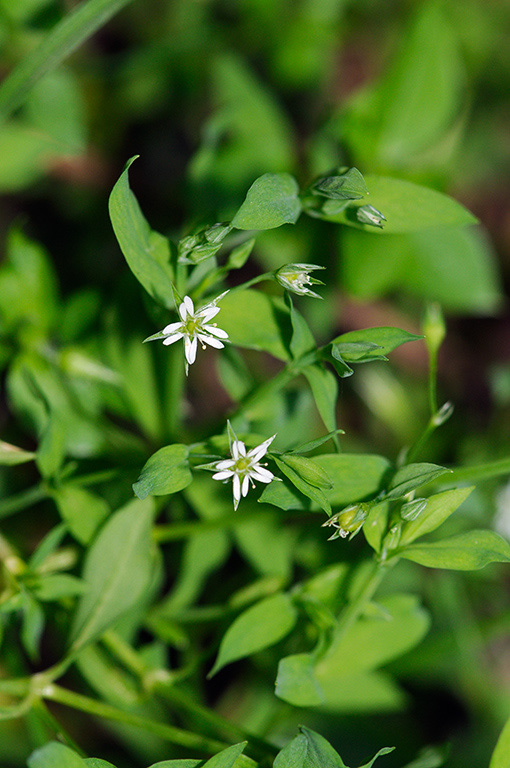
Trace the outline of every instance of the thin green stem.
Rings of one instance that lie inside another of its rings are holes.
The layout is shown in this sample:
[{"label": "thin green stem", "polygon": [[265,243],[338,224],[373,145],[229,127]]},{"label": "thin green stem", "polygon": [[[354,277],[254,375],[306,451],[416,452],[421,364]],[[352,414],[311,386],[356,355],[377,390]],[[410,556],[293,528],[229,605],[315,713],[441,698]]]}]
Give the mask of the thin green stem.
[{"label": "thin green stem", "polygon": [[27,490],[21,492],[0,501],[0,519],[5,518],[9,516],[25,509],[43,499],[48,498],[48,491],[42,483]]},{"label": "thin green stem", "polygon": [[176,745],[203,753],[215,753],[230,746],[226,743],[217,741],[165,723],[161,723],[133,713],[121,710],[111,705],[74,692],[53,684],[49,684],[42,689],[41,694],[44,699],[53,701],[58,703],[94,716],[138,727]]},{"label": "thin green stem", "polygon": [[437,349],[429,349],[429,361],[428,384],[428,392],[430,413],[432,418],[438,411],[437,392]]},{"label": "thin green stem", "polygon": [[249,288],[254,285],[264,281],[268,281],[273,279],[272,272],[267,272],[253,278],[230,289],[230,293],[236,292],[240,290],[245,290]]}]

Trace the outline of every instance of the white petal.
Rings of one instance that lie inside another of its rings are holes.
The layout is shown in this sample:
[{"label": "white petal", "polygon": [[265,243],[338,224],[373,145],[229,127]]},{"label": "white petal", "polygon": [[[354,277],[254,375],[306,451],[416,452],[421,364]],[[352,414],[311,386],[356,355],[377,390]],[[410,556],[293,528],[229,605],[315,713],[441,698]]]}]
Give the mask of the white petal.
[{"label": "white petal", "polygon": [[222,480],[230,478],[233,474],[234,474],[232,470],[225,470],[216,473],[212,475],[212,479],[218,480]]},{"label": "white petal", "polygon": [[247,496],[249,489],[249,477],[250,476],[246,475],[243,480],[241,490],[242,496],[245,497]]},{"label": "white petal", "polygon": [[210,334],[217,336],[220,338],[228,338],[228,334],[222,329],[215,326],[207,325],[203,325],[202,328]]},{"label": "white petal", "polygon": [[197,312],[196,315],[197,317],[201,318],[202,322],[204,323],[208,322],[220,312],[220,308],[214,305],[206,305]]},{"label": "white petal", "polygon": [[209,335],[204,335],[199,333],[197,334],[200,341],[218,349],[222,349],[225,345],[220,341],[214,337]]},{"label": "white petal", "polygon": [[163,343],[164,345],[168,345],[172,344],[183,337],[183,334],[179,333],[177,334],[173,334],[163,339]]},{"label": "white petal", "polygon": [[184,337],[185,352],[185,356],[187,361],[190,365],[193,364],[196,358],[197,348],[197,339],[195,336],[191,341],[188,336]]},{"label": "white petal", "polygon": [[235,440],[232,444],[232,448],[231,450],[233,458],[236,460],[241,456],[246,456],[246,448],[243,442],[239,440]]},{"label": "white petal", "polygon": [[257,461],[265,455],[269,447],[275,438],[276,434],[270,438],[262,443],[258,446],[251,450],[247,455]]},{"label": "white petal", "polygon": [[228,460],[222,460],[216,463],[216,469],[221,470],[229,469],[233,467],[235,463],[235,461],[231,459],[226,459]]},{"label": "white petal", "polygon": [[274,479],[274,475],[268,470],[264,468],[259,465],[257,465],[250,470],[250,475],[252,478],[254,480],[265,483],[270,483]]},{"label": "white petal", "polygon": [[241,497],[241,486],[239,477],[236,473],[233,478],[233,488],[234,506],[236,510]]},{"label": "white petal", "polygon": [[192,299],[188,296],[184,296],[183,301],[183,303],[185,306],[189,315],[192,316],[195,314],[194,305]]},{"label": "white petal", "polygon": [[171,334],[173,333],[182,327],[182,323],[180,322],[175,322],[168,325],[163,329],[162,333],[167,334]]}]

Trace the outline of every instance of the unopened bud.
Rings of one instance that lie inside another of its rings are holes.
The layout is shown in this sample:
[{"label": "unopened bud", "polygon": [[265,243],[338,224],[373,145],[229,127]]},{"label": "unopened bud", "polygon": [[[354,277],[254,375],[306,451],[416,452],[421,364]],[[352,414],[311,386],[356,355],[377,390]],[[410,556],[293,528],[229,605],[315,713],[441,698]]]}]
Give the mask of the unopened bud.
[{"label": "unopened bud", "polygon": [[332,540],[340,537],[344,538],[350,535],[352,537],[358,533],[366,519],[368,512],[368,504],[359,503],[361,504],[352,505],[345,508],[331,517],[324,523],[322,527],[334,527],[336,530],[328,540]]},{"label": "unopened bud", "polygon": [[400,512],[401,518],[407,521],[412,521],[416,519],[425,509],[427,505],[427,499],[419,498],[412,501],[406,503],[402,505]]},{"label": "unopened bud", "polygon": [[446,422],[450,418],[453,413],[454,409],[454,405],[450,401],[446,401],[432,418],[432,422],[436,427],[440,426]]},{"label": "unopened bud", "polygon": [[308,295],[317,298],[322,298],[321,296],[308,288],[309,285],[316,284],[323,285],[322,282],[309,276],[309,273],[316,270],[325,268],[318,265],[299,263],[295,264],[286,264],[274,273],[274,277],[280,285],[289,291],[302,295]]},{"label": "unopened bud", "polygon": [[381,228],[383,228],[383,222],[387,222],[385,216],[379,211],[371,205],[363,205],[358,208],[356,213],[358,221],[362,223],[367,224]]},{"label": "unopened bud", "polygon": [[422,329],[428,349],[430,354],[436,354],[440,347],[444,339],[446,332],[446,327],[444,317],[439,303],[432,303],[427,306],[422,325]]}]

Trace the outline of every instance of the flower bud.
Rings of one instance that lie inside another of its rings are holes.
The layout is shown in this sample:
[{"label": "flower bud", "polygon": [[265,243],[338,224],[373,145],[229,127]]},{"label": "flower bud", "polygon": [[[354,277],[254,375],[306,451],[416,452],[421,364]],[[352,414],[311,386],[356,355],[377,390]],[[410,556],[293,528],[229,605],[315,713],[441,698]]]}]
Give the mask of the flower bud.
[{"label": "flower bud", "polygon": [[345,538],[350,534],[351,538],[359,532],[368,514],[368,504],[360,503],[345,508],[331,517],[324,523],[322,527],[329,527],[333,526],[336,530],[328,540],[332,540],[340,537]]},{"label": "flower bud", "polygon": [[274,273],[274,277],[281,286],[287,290],[302,295],[308,295],[317,298],[322,298],[321,296],[308,288],[309,285],[316,284],[324,285],[322,282],[309,276],[309,272],[320,269],[324,269],[324,267],[318,265],[299,263],[294,264],[286,264]]},{"label": "flower bud", "polygon": [[425,509],[427,505],[427,500],[423,498],[418,498],[414,500],[406,503],[401,506],[400,514],[402,519],[408,521],[412,521],[416,519]]},{"label": "flower bud", "polygon": [[362,223],[367,224],[381,228],[383,228],[383,224],[386,220],[385,216],[379,211],[371,205],[363,205],[358,208],[356,213],[358,221]]},{"label": "flower bud", "polygon": [[446,327],[444,317],[439,303],[432,303],[427,306],[422,325],[422,330],[425,337],[425,341],[429,350],[429,353],[436,354],[440,347],[444,339],[446,332]]}]

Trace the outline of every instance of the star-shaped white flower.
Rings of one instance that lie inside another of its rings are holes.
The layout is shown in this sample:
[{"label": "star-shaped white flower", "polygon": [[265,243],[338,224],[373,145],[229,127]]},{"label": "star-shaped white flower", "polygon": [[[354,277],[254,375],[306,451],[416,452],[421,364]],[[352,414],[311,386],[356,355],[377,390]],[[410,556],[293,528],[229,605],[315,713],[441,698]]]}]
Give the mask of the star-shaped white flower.
[{"label": "star-shaped white flower", "polygon": [[319,295],[308,287],[313,284],[324,285],[321,281],[309,276],[309,273],[315,270],[324,269],[324,267],[318,265],[299,263],[294,264],[286,264],[274,273],[277,281],[287,290],[302,295],[306,295],[318,298],[323,298]]},{"label": "star-shaped white flower", "polygon": [[[232,458],[217,462],[214,467],[217,471],[212,477],[217,480],[227,481],[232,478],[233,487],[234,509],[237,510],[241,498],[247,495],[250,485],[255,488],[254,481],[269,483],[274,479],[278,479],[263,465],[259,463],[268,450],[276,435],[274,435],[253,449],[247,451],[244,443],[237,439],[231,440],[230,450]],[[230,427],[229,433],[233,432]]]},{"label": "star-shaped white flower", "polygon": [[216,304],[225,294],[224,292],[214,300],[195,311],[193,301],[189,296],[185,296],[178,308],[180,321],[168,324],[162,331],[147,338],[144,342],[162,339],[164,345],[170,345],[179,340],[184,338],[184,349],[186,361],[186,374],[188,371],[188,367],[195,362],[198,342],[200,342],[204,350],[206,344],[219,349],[225,346],[221,339],[228,339],[228,334],[223,330],[210,322],[221,310]]}]

